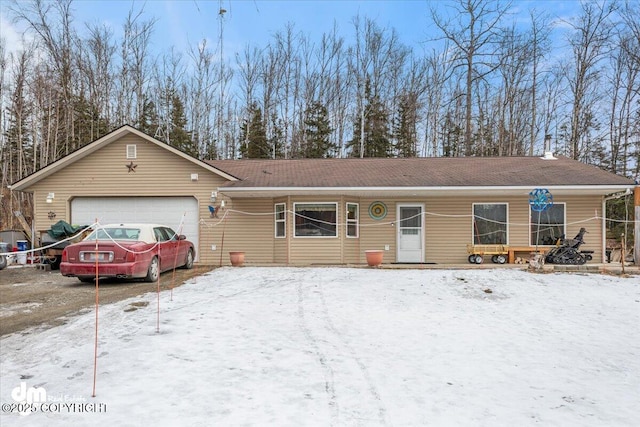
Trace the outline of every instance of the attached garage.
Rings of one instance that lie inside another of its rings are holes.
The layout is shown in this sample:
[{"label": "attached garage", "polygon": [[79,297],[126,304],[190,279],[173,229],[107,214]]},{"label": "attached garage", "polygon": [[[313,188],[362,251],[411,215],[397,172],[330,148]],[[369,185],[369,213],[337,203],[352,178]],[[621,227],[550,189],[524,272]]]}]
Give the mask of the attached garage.
[{"label": "attached garage", "polygon": [[[196,259],[199,263],[212,265],[220,262],[220,251],[222,240],[219,232],[223,227],[212,227],[211,222],[220,220],[210,213],[211,207],[219,208],[223,197],[217,196],[217,190],[227,182],[238,179],[204,162],[186,154],[131,127],[125,125],[41,169],[11,186],[12,191],[25,191],[33,194],[34,211],[33,228],[39,235],[61,219],[77,226],[93,224],[97,219],[100,224],[131,222],[163,224],[179,231],[181,221],[184,215],[182,233],[196,246]],[[228,238],[224,250],[231,250]]]},{"label": "attached garage", "polygon": [[[81,225],[92,224],[97,220],[102,224],[127,222],[132,223],[156,223],[166,225],[178,232],[183,214],[184,220],[181,233],[187,236],[188,240],[192,241],[195,247],[199,249],[198,216],[198,201],[193,197],[77,197],[71,200],[71,224]],[[199,254],[195,254],[197,259]]]}]

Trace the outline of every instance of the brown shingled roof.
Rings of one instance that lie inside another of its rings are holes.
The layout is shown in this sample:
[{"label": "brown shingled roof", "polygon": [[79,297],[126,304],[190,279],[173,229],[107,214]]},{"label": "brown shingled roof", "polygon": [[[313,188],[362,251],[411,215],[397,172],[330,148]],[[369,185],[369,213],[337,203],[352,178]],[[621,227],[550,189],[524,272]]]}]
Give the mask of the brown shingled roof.
[{"label": "brown shingled roof", "polygon": [[563,157],[549,160],[538,157],[470,157],[450,158],[441,157],[437,158],[374,158],[267,160],[220,160],[206,161],[212,166],[240,179],[236,182],[229,182],[224,186],[233,188],[332,187],[413,187],[522,186],[526,187],[568,185],[634,185],[633,181],[586,164]]}]

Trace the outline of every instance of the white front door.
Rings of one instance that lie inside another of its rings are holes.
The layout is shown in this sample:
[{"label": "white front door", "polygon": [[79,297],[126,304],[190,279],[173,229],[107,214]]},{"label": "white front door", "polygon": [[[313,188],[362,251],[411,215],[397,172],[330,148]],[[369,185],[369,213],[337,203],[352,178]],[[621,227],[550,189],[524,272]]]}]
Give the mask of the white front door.
[{"label": "white front door", "polygon": [[423,205],[419,204],[397,204],[397,262],[403,263],[424,262],[424,242],[423,227],[424,229]]}]

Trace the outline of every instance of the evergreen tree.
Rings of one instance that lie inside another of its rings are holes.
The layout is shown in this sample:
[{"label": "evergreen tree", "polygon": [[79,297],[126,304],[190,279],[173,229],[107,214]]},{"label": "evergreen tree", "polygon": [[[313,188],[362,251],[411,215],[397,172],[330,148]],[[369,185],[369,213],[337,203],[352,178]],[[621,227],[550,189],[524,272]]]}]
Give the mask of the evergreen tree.
[{"label": "evergreen tree", "polygon": [[463,142],[463,127],[453,119],[452,114],[448,112],[442,125],[443,153],[441,154],[445,157],[457,157],[462,154]]},{"label": "evergreen tree", "polygon": [[184,105],[180,97],[174,94],[171,99],[171,104],[170,121],[171,125],[169,135],[169,144],[190,155],[198,158],[198,150],[189,133],[186,129],[187,121],[185,113]]},{"label": "evergreen tree", "polygon": [[6,156],[3,160],[4,165],[0,169],[0,173],[7,174],[7,182],[12,182],[16,180],[20,177],[26,175],[31,168],[34,158],[34,147],[31,135],[26,129],[26,120],[18,116],[14,116],[10,110],[9,125],[7,130],[4,134],[5,138]]},{"label": "evergreen tree", "polygon": [[271,120],[273,124],[273,129],[272,134],[270,138],[268,138],[268,143],[270,154],[269,158],[277,159],[281,159],[285,158],[285,138],[283,132],[283,125],[282,120],[277,118],[276,114],[274,113]]},{"label": "evergreen tree", "polygon": [[77,147],[81,147],[95,140],[104,135],[108,132],[108,126],[106,120],[100,116],[98,108],[81,95],[75,98],[74,103],[74,115],[75,117],[73,125],[74,129],[72,141],[73,145]]},{"label": "evergreen tree", "polygon": [[[389,157],[392,151],[392,146],[390,138],[389,123],[388,115],[384,106],[377,95],[372,95],[368,81],[365,88],[366,98],[366,103],[364,107],[364,115],[361,110],[354,121],[354,130],[353,139],[347,144],[347,148],[351,150],[350,155],[353,157]],[[364,118],[364,138],[361,151],[361,127]]]},{"label": "evergreen tree", "polygon": [[[8,126],[4,132],[5,142],[4,150],[0,150],[0,152],[5,151],[5,156],[0,164],[0,173],[6,174],[9,183],[32,172],[32,166],[34,159],[34,142],[31,133],[28,131],[32,120],[33,112],[32,104],[27,97],[28,84],[26,78],[26,73],[20,72],[15,75],[14,89],[11,95],[11,102],[6,111],[7,122]],[[0,143],[3,143],[2,138],[0,138]]]},{"label": "evergreen tree", "polygon": [[138,119],[138,128],[143,132],[150,136],[154,137],[158,136],[158,131],[160,126],[159,119],[156,106],[154,102],[146,95],[144,95],[142,108],[140,117]]},{"label": "evergreen tree", "polygon": [[302,149],[303,158],[329,158],[334,157],[338,146],[330,141],[330,136],[333,130],[330,126],[327,109],[321,102],[314,102],[305,110],[305,130],[306,140]]},{"label": "evergreen tree", "polygon": [[411,93],[400,96],[397,115],[394,122],[393,132],[395,140],[395,144],[396,152],[398,157],[417,157],[417,132],[416,128],[417,122],[417,96]]},{"label": "evergreen tree", "polygon": [[249,108],[249,120],[244,120],[240,128],[241,138],[241,145],[240,149],[241,157],[247,159],[270,159],[272,155],[266,135],[266,132],[262,117],[262,110],[255,101]]}]

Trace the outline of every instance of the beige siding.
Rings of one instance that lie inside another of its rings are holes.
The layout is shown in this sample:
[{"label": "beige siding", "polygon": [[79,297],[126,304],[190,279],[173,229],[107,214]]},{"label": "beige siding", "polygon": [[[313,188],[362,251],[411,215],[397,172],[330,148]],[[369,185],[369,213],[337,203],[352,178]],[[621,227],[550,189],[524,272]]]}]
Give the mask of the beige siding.
[{"label": "beige siding", "polygon": [[578,232],[581,227],[586,228],[588,233],[584,236],[585,244],[579,249],[584,250],[594,250],[594,262],[604,262],[604,255],[602,252],[602,244],[603,240],[601,219],[594,218],[597,216],[602,217],[602,198],[597,197],[585,198],[572,197],[564,199],[567,203],[567,212],[566,216],[567,226],[567,238],[573,238]]},{"label": "beige siding", "polygon": [[[396,201],[382,198],[373,199],[365,198],[360,199],[360,222],[361,226],[360,233],[360,249],[358,253],[359,258],[357,262],[362,263],[366,262],[365,255],[365,250],[372,250],[376,249],[381,250],[385,249],[385,245],[389,245],[389,251],[385,251],[384,256],[384,262],[394,262],[396,258],[396,245],[395,232],[396,210]],[[387,208],[387,214],[385,218],[378,220],[372,219],[369,214],[369,206],[376,201],[383,202]]]},{"label": "beige siding", "polygon": [[531,244],[530,235],[530,213],[528,199],[513,200],[505,199],[501,199],[501,201],[509,201],[509,220],[510,224],[508,230],[508,243],[513,246],[527,246]]},{"label": "beige siding", "polygon": [[[462,263],[467,261],[466,245],[473,242],[472,238],[472,204],[474,200],[459,198],[439,198],[426,200],[425,205],[425,236],[426,262],[443,263]],[[481,201],[490,202],[485,200]]]},{"label": "beige siding", "polygon": [[[273,250],[273,261],[279,263],[302,264],[365,263],[364,250],[389,248],[384,255],[384,262],[396,262],[397,241],[395,224],[398,203],[424,204],[425,220],[425,262],[441,264],[467,263],[467,244],[473,243],[473,227],[472,216],[474,203],[507,203],[509,216],[508,243],[514,246],[530,246],[529,208],[528,199],[510,197],[494,198],[452,197],[403,199],[324,197],[290,197],[286,199],[277,199],[273,202],[286,202],[288,210],[293,211],[293,202],[338,202],[338,238],[295,238],[293,216],[289,211],[287,215],[287,239],[274,239]],[[600,254],[601,238],[599,220],[592,220],[585,223],[571,224],[594,216],[601,203],[598,197],[557,199],[557,203],[566,202],[567,234],[572,238],[582,225],[588,229],[587,244],[582,248],[593,250]],[[345,214],[347,201],[359,204],[360,230],[358,239],[346,239]],[[368,214],[369,205],[379,200],[387,205],[387,216],[380,220],[373,220]],[[272,216],[267,223],[261,224],[268,230],[264,238],[272,238],[274,228]],[[245,233],[256,233],[255,225],[245,229]],[[261,257],[255,258],[268,259],[268,253]]]},{"label": "beige siding", "polygon": [[[473,203],[507,203],[509,216],[508,243],[513,246],[530,246],[529,208],[528,199],[520,197],[489,198],[459,197],[442,197],[440,198],[391,200],[387,199],[360,199],[360,238],[359,263],[364,262],[364,251],[368,249],[382,249],[389,244],[390,250],[385,252],[385,262],[394,262],[396,258],[396,208],[398,203],[410,203],[425,204],[425,261],[441,264],[467,263],[467,244],[473,243],[473,230],[472,225]],[[601,197],[568,197],[556,199],[557,203],[566,203],[567,237],[572,238],[583,225],[589,232],[585,238],[586,242],[582,249],[595,251],[594,260],[599,261],[603,258],[601,246],[602,238],[600,220],[593,217],[601,214]],[[369,205],[375,201],[383,201],[387,207],[387,216],[381,220],[373,220],[368,214]]]},{"label": "beige siding", "polygon": [[[274,263],[274,243],[273,200],[269,199],[234,199],[226,202],[225,208],[220,214],[220,219],[204,221],[201,236],[207,239],[209,251],[215,258],[215,264],[219,264],[222,252],[222,265],[229,265],[228,251],[245,251],[245,262],[250,263]],[[216,245],[216,251],[211,251],[211,245]]]},{"label": "beige siding", "polygon": [[[473,242],[472,213],[473,203],[508,203],[509,222],[508,231],[508,244],[512,246],[531,246],[530,233],[530,220],[528,199],[522,198],[468,198],[430,199],[426,201],[426,261],[440,263],[467,263],[466,245]],[[601,197],[571,197],[554,199],[556,203],[566,203],[565,208],[567,237],[573,238],[583,225],[589,232],[585,239],[587,243],[581,249],[594,250],[596,254],[594,259],[600,261],[602,254],[601,244],[602,238],[600,221],[595,219],[585,222],[581,222],[595,216],[597,210],[601,216]]]}]

